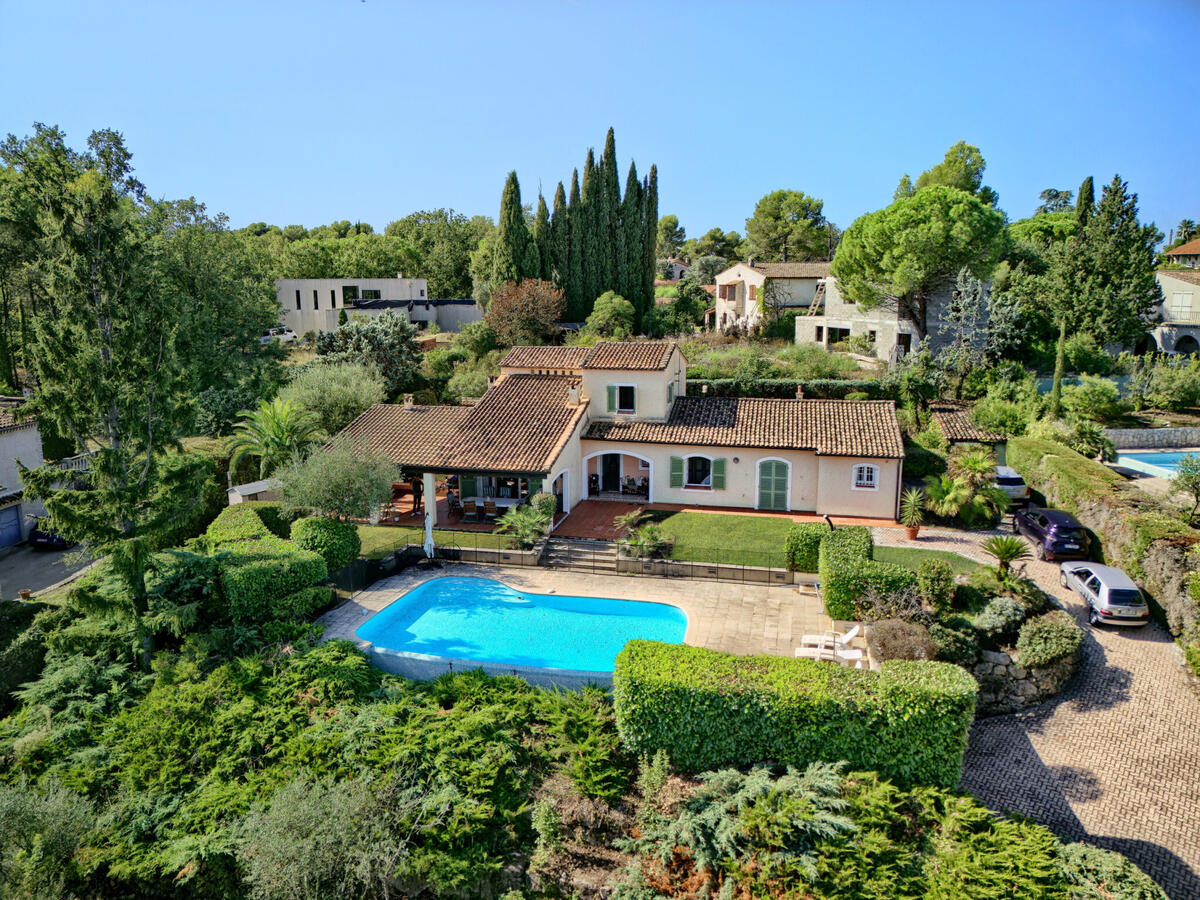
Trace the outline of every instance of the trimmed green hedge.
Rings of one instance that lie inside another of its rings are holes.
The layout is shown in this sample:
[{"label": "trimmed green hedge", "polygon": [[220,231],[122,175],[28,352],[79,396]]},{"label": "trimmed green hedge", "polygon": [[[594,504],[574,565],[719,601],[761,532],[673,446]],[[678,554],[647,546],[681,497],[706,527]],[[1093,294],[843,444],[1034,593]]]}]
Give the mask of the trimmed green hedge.
[{"label": "trimmed green hedge", "polygon": [[785,551],[786,565],[789,570],[810,573],[818,571],[819,550],[822,539],[832,532],[825,523],[797,523],[790,526],[785,538]]},{"label": "trimmed green hedge", "polygon": [[838,528],[826,535],[820,544],[818,564],[820,587],[826,613],[835,619],[852,620],[858,616],[858,600],[872,589],[885,596],[916,587],[916,574],[907,568],[887,563],[877,562],[871,558],[873,543],[868,528],[860,526]]},{"label": "trimmed green hedge", "polygon": [[618,732],[632,754],[649,756],[664,749],[676,767],[688,773],[770,761],[802,767],[815,760],[846,761],[850,767],[874,770],[900,785],[930,784],[952,787],[958,783],[969,730],[974,714],[978,684],[957,666],[937,662],[886,661],[879,672],[851,669],[814,661],[767,656],[745,657],[688,646],[638,640],[630,641],[616,659],[613,693]]},{"label": "trimmed green hedge", "polygon": [[334,600],[334,592],[332,588],[318,585],[305,588],[287,596],[277,603],[275,608],[283,614],[298,618],[304,617],[329,605]]},{"label": "trimmed green hedge", "polygon": [[851,393],[862,393],[869,399],[895,399],[894,392],[886,388],[878,379],[811,379],[807,380],[764,378],[746,381],[733,378],[687,378],[687,393],[692,396],[704,395],[706,387],[708,396],[732,397],[742,396],[792,399],[796,397],[797,388],[802,390],[805,399],[845,399]]},{"label": "trimmed green hedge", "polygon": [[1006,463],[1018,471],[1029,484],[1059,505],[1073,512],[1079,511],[1074,499],[1081,497],[1099,497],[1111,492],[1112,487],[1123,482],[1122,478],[1101,463],[1089,459],[1060,443],[1046,439],[1022,437],[1010,439],[1007,444]]},{"label": "trimmed green hedge", "polygon": [[1056,610],[1026,621],[1020,628],[1016,649],[1019,662],[1024,668],[1043,668],[1079,653],[1083,643],[1083,633],[1073,618],[1064,610]]},{"label": "trimmed green hedge", "polygon": [[361,541],[355,524],[326,517],[311,517],[298,520],[291,525],[291,539],[297,546],[321,554],[329,572],[336,572],[357,558],[361,551]]},{"label": "trimmed green hedge", "polygon": [[244,501],[238,506],[253,509],[267,529],[278,537],[288,539],[291,527],[296,517],[296,512],[285,510],[283,504],[278,501]]},{"label": "trimmed green hedge", "polygon": [[249,503],[242,503],[225,508],[209,526],[205,533],[205,537],[212,548],[216,549],[228,544],[249,540],[256,540],[271,537],[272,533],[266,526],[257,509]]}]

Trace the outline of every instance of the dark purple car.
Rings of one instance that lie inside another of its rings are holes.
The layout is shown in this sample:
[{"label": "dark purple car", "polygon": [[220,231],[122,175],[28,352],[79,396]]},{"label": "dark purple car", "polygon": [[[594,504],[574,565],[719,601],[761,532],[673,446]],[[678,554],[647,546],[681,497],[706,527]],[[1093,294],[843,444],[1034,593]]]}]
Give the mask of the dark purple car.
[{"label": "dark purple car", "polygon": [[1057,510],[1030,507],[1016,512],[1014,518],[1014,531],[1023,535],[1033,543],[1036,557],[1046,560],[1087,560],[1090,553],[1090,536],[1084,527],[1070,514]]}]

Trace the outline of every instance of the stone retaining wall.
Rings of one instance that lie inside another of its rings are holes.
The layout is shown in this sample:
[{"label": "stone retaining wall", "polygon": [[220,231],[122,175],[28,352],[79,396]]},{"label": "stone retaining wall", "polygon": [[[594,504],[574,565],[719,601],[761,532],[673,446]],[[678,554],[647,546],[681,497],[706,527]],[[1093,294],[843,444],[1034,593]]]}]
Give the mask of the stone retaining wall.
[{"label": "stone retaining wall", "polygon": [[1118,449],[1162,449],[1200,446],[1200,427],[1175,427],[1171,428],[1113,429],[1105,429],[1106,434]]},{"label": "stone retaining wall", "polygon": [[1057,695],[1078,669],[1081,653],[1077,652],[1047,667],[1026,669],[1019,661],[1007,652],[981,651],[980,661],[970,670],[980,685],[976,715],[986,716],[1013,712],[1041,702]]}]

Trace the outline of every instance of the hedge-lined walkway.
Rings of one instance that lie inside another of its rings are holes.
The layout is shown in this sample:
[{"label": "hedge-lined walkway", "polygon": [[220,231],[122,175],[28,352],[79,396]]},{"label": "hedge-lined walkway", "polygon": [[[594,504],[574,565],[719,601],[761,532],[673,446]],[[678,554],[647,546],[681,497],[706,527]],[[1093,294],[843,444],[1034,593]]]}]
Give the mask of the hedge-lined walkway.
[{"label": "hedge-lined walkway", "polygon": [[[962,785],[994,810],[1018,812],[1044,823],[1066,840],[1081,840],[1128,855],[1174,898],[1200,898],[1200,700],[1188,683],[1169,635],[1157,625],[1128,631],[1088,627],[1082,600],[1059,585],[1057,565],[1030,559],[1025,573],[1064,603],[1086,632],[1083,667],[1059,698],[1021,712],[976,721],[965,761]],[[875,529],[878,544],[951,550],[985,563],[989,558],[978,547],[988,534],[924,527],[917,541],[907,542],[901,529]]]}]

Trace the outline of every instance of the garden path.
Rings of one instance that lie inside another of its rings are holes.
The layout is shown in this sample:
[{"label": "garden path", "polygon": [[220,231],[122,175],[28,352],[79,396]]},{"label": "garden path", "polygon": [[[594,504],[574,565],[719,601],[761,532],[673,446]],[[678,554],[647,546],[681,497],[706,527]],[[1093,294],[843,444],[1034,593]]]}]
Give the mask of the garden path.
[{"label": "garden path", "polygon": [[[973,727],[961,784],[994,810],[1020,813],[1047,825],[1065,840],[1080,840],[1128,855],[1176,900],[1200,898],[1200,700],[1182,663],[1182,656],[1168,633],[1156,623],[1137,630],[1089,627],[1082,599],[1059,585],[1057,565],[1032,559],[1024,563],[1025,574],[1060,601],[1086,631],[1082,669],[1059,697],[1021,712],[978,720]],[[877,528],[874,536],[877,544],[953,551],[981,562],[990,562],[979,546],[991,533],[924,527],[916,541],[907,541],[901,529]]]}]

